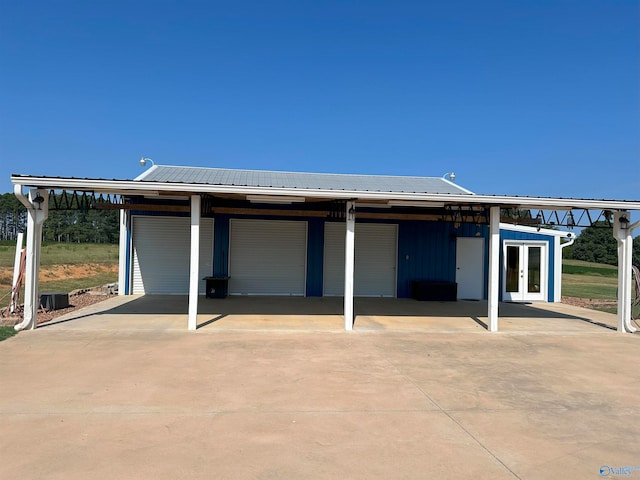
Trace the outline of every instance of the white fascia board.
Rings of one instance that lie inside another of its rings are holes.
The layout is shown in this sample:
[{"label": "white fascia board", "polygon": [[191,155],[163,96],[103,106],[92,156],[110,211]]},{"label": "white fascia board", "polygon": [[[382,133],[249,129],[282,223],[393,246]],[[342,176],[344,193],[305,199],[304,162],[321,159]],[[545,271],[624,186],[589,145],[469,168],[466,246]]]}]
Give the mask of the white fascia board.
[{"label": "white fascia board", "polygon": [[517,225],[506,223],[500,223],[500,229],[505,230],[536,234],[559,237],[564,238],[575,236],[575,233],[567,231],[556,230],[545,228],[540,228],[527,226],[521,225]]},{"label": "white fascia board", "polygon": [[148,168],[135,178],[134,181],[138,181],[142,180],[151,172],[157,168],[157,164],[156,166],[155,164]]},{"label": "white fascia board", "polygon": [[82,190],[105,193],[113,193],[126,192],[131,195],[142,194],[148,191],[204,193],[214,194],[219,193],[251,195],[283,195],[323,199],[362,200],[398,200],[409,201],[442,202],[450,204],[477,204],[489,206],[501,206],[513,208],[527,208],[528,205],[553,209],[563,208],[617,210],[640,210],[640,200],[633,201],[619,200],[598,200],[563,198],[505,196],[466,194],[439,194],[342,190],[309,189],[299,188],[267,187],[236,186],[177,183],[145,182],[129,180],[115,180],[11,176],[11,182],[18,185],[54,189],[63,189]]},{"label": "white fascia board", "polygon": [[450,180],[443,177],[442,180],[459,189],[462,190],[468,194],[473,194],[475,193],[457,184]]}]

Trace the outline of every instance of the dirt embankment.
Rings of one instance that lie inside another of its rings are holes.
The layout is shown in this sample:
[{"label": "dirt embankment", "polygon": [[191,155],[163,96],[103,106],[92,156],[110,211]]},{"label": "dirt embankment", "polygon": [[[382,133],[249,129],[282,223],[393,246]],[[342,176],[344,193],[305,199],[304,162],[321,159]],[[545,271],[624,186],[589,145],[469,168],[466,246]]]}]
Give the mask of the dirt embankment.
[{"label": "dirt embankment", "polygon": [[569,297],[563,296],[561,301],[566,304],[594,309],[613,308],[617,308],[617,300],[613,300],[593,299],[583,298]]},{"label": "dirt embankment", "polygon": [[[39,279],[41,282],[46,281],[53,281],[63,279],[74,279],[87,278],[99,274],[112,274],[117,275],[118,269],[118,264],[112,264],[87,263],[88,264],[69,265],[71,264],[41,266]],[[13,267],[0,267],[0,287],[6,287],[11,288],[13,276]],[[88,288],[94,285],[87,285]]]},{"label": "dirt embankment", "polygon": [[[75,265],[59,265],[41,266],[39,278],[40,282],[74,279],[87,279],[87,284],[83,287],[90,289],[99,285],[92,285],[91,278],[97,275],[111,274],[117,277],[118,265],[92,263]],[[70,307],[49,312],[39,311],[37,323],[50,322],[53,318],[63,315],[72,311],[101,301],[110,297],[110,293],[101,289],[89,291],[70,292],[69,299]],[[14,325],[21,320],[20,312],[16,315],[9,315],[5,308],[9,305],[10,300],[7,296],[0,305],[3,315],[0,315],[0,325]],[[13,278],[13,268],[5,267],[0,267],[0,291],[10,292]]]}]

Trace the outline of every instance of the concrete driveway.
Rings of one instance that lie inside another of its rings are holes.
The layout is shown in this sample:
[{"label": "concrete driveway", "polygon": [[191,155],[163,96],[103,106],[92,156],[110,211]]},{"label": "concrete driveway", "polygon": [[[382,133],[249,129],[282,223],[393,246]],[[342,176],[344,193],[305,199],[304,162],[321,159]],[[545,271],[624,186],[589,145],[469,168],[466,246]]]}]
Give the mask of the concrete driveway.
[{"label": "concrete driveway", "polygon": [[180,306],[173,312],[157,303],[157,312],[137,311],[148,298],[137,304],[114,298],[106,312],[95,306],[50,326],[21,334],[0,343],[0,478],[59,479],[330,479],[539,479],[640,478],[640,335],[620,334],[598,324],[603,318],[615,324],[613,315],[588,319],[582,310],[558,305],[541,316],[524,317],[518,308],[502,321],[503,332],[489,333],[469,317],[418,317],[394,307],[392,315],[360,315],[353,332],[342,332],[340,320],[334,327],[330,305],[310,327],[290,319],[280,305],[271,313],[250,313],[250,303],[236,313],[205,312],[198,332],[189,332]]}]

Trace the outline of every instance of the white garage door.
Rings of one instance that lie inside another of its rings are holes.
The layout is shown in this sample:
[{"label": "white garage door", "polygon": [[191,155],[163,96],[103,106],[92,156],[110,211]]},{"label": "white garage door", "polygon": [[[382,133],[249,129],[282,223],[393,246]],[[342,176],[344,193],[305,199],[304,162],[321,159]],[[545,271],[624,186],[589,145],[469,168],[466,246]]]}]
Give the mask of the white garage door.
[{"label": "white garage door", "polygon": [[[354,296],[373,296],[396,297],[397,224],[378,224],[356,223],[355,236],[355,255]],[[325,296],[343,296],[344,292],[345,223],[327,222],[325,227],[324,262],[323,279]]]},{"label": "white garage door", "polygon": [[[190,217],[133,216],[133,294],[189,294],[190,245]],[[201,278],[212,274],[213,254],[213,218],[202,218],[200,226],[200,257],[199,274]],[[199,290],[200,295],[205,293],[205,282],[200,279]]]},{"label": "white garage door", "polygon": [[289,221],[238,219],[230,219],[230,235],[229,294],[256,295],[287,295],[304,296],[306,281],[306,251],[307,223],[303,221]]}]

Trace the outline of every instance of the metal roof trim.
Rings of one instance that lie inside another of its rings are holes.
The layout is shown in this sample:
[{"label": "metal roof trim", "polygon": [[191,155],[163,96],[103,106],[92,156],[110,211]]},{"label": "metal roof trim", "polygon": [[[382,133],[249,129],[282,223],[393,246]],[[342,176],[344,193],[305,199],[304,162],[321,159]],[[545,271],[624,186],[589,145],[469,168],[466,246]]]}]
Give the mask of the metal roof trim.
[{"label": "metal roof trim", "polygon": [[130,194],[142,193],[150,191],[183,192],[188,191],[194,194],[237,193],[241,194],[306,196],[310,198],[337,199],[430,201],[466,204],[480,204],[520,208],[529,206],[554,208],[559,207],[594,209],[640,210],[640,200],[605,200],[572,198],[466,194],[443,194],[342,190],[238,186],[174,183],[126,180],[85,179],[57,177],[42,177],[15,175],[11,177],[12,184],[53,189],[69,189],[91,191],[106,193],[120,191],[124,191]]},{"label": "metal roof trim", "polygon": [[276,170],[237,169],[224,168],[220,167],[204,167],[190,166],[162,165],[156,164],[155,167],[159,167],[167,169],[191,169],[198,170],[225,171],[258,174],[279,174],[290,175],[313,176],[353,177],[375,178],[412,179],[427,179],[442,180],[459,188],[463,188],[455,183],[441,177],[408,175],[393,175],[371,174],[343,173],[319,172],[312,172]]},{"label": "metal roof trim", "polygon": [[565,230],[555,230],[548,228],[543,227],[539,228],[527,225],[523,225],[500,222],[500,229],[512,231],[538,234],[557,237],[566,238],[569,236],[575,236],[576,233]]}]

